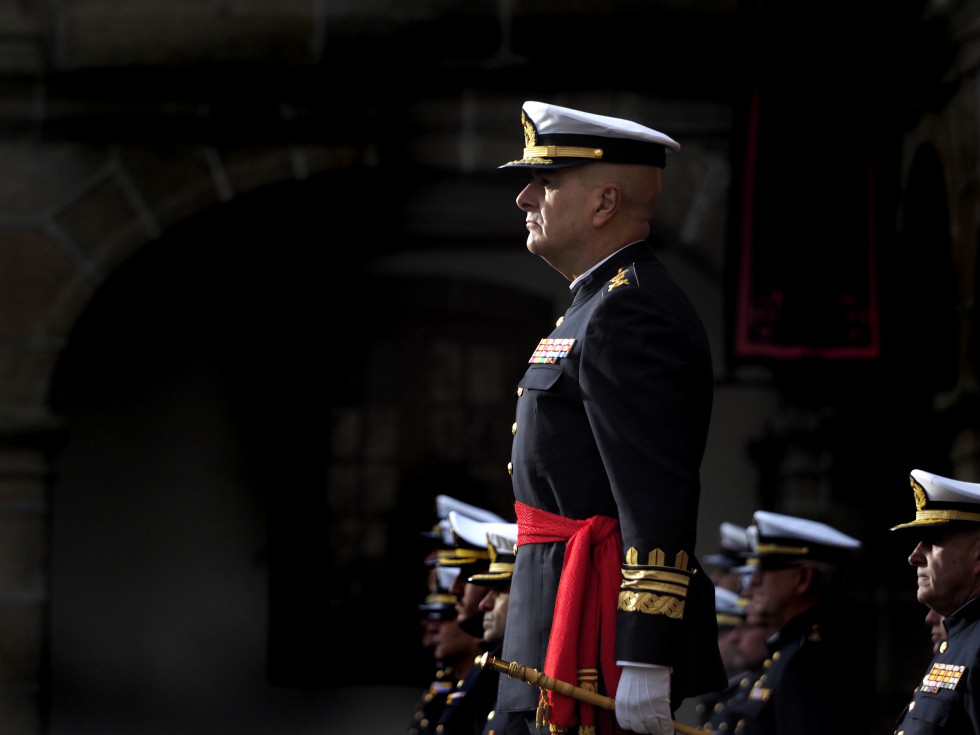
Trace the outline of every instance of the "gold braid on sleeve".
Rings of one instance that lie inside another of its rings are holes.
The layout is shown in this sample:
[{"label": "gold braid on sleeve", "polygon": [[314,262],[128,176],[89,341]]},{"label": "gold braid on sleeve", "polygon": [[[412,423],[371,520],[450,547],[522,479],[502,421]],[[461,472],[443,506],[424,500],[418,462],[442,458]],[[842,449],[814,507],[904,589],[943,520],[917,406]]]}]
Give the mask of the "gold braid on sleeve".
[{"label": "gold braid on sleeve", "polygon": [[632,546],[626,553],[626,563],[622,565],[622,580],[618,603],[618,610],[665,616],[682,620],[689,582],[695,570],[689,569],[689,555],[682,550],[676,555],[673,566],[666,566],[664,552],[658,548],[648,553],[647,564],[639,564],[639,553]]}]

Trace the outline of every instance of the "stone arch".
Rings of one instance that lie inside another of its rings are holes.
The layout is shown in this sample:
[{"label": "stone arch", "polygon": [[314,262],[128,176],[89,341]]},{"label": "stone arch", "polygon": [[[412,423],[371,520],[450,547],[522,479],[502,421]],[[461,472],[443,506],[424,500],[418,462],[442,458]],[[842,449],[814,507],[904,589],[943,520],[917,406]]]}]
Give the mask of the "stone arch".
[{"label": "stone arch", "polygon": [[[242,713],[241,732],[268,716],[258,703],[288,698],[292,687],[316,690],[296,716],[326,719],[333,704],[325,686],[404,683],[416,669],[418,630],[413,614],[423,592],[418,541],[434,494],[446,492],[507,513],[510,498],[506,469],[511,419],[508,389],[542,325],[553,319],[549,300],[468,275],[369,268],[378,254],[395,254],[418,244],[387,227],[360,224],[353,232],[325,207],[354,182],[388,191],[379,172],[344,170],[257,189],[178,223],[116,268],[80,318],[54,385],[53,411],[69,420],[67,443],[55,460],[52,584],[51,643],[54,730],[79,717],[98,717],[134,686],[142,695],[113,716],[149,720],[168,711],[168,697],[187,702],[181,715],[204,723],[219,706]],[[332,667],[337,634],[368,641],[381,634],[399,668],[379,667],[373,655]],[[223,514],[235,516],[249,537],[228,539]],[[85,676],[83,661],[107,673],[105,679]],[[140,651],[156,664],[153,677],[142,670]],[[229,686],[209,687],[198,677],[205,673]],[[355,207],[346,214],[362,224],[367,213]],[[186,641],[209,642],[203,655]],[[212,667],[238,657],[229,672]],[[192,693],[206,690],[211,700],[196,700]]]},{"label": "stone arch", "polygon": [[50,596],[50,496],[52,461],[64,445],[65,425],[48,405],[52,379],[72,326],[109,274],[177,222],[246,191],[280,180],[301,180],[321,169],[355,164],[360,158],[358,151],[309,146],[298,148],[277,146],[222,150],[197,146],[106,146],[74,141],[35,140],[0,143],[0,156],[5,163],[6,184],[0,199],[0,225],[6,234],[0,252],[0,528],[11,550],[0,570],[0,614],[8,635],[2,658],[4,689],[0,697],[0,716],[12,732],[39,733],[47,713],[44,654],[48,648],[47,627]]}]

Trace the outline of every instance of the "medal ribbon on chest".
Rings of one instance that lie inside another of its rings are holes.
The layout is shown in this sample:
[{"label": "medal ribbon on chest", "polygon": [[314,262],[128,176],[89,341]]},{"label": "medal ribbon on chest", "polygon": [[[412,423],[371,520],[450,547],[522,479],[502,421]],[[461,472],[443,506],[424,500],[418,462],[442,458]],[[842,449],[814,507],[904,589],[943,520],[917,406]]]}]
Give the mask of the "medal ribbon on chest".
[{"label": "medal ribbon on chest", "polygon": [[558,360],[567,356],[573,347],[576,340],[573,338],[543,338],[539,343],[528,362],[530,364],[556,364]]},{"label": "medal ribbon on chest", "polygon": [[956,688],[965,671],[966,667],[962,665],[957,665],[938,663],[934,663],[931,669],[923,679],[921,691],[928,693],[935,693],[942,689],[947,689],[952,690]]}]

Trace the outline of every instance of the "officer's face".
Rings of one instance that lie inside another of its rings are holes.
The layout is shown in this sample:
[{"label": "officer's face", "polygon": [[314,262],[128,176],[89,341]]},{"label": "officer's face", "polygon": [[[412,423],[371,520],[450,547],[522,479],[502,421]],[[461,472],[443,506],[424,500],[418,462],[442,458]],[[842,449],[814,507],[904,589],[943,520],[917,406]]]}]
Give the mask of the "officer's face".
[{"label": "officer's face", "polygon": [[481,602],[481,607],[484,611],[483,622],[484,635],[483,640],[489,644],[497,644],[503,641],[509,604],[509,590],[503,589],[492,589]]},{"label": "officer's face", "polygon": [[797,565],[772,568],[760,565],[751,575],[747,596],[749,600],[748,611],[750,615],[766,622],[770,634],[778,632],[783,626],[799,612],[798,601],[808,585],[804,566]]},{"label": "officer's face", "polygon": [[535,169],[532,181],[521,191],[516,200],[518,207],[524,211],[528,234],[526,245],[530,252],[539,256],[566,276],[570,275],[568,269],[592,235],[590,197],[595,190],[588,186],[583,167],[576,166],[571,168],[540,171]]},{"label": "officer's face", "polygon": [[471,583],[466,583],[456,605],[457,615],[457,620],[464,621],[472,618],[481,615],[480,608],[481,601],[489,589],[485,586]]},{"label": "officer's face", "polygon": [[917,599],[941,615],[949,615],[973,597],[980,596],[980,531],[972,529],[953,529],[942,531],[936,530],[920,540],[908,558],[909,564],[917,569]]},{"label": "officer's face", "polygon": [[465,655],[470,657],[478,646],[478,640],[464,631],[460,626],[457,620],[443,622],[436,635],[433,655],[436,659],[446,662],[450,662],[462,659]]},{"label": "officer's face", "polygon": [[749,669],[758,668],[769,655],[767,641],[769,634],[768,627],[759,616],[753,614],[747,617],[746,621],[737,627],[733,633],[734,643],[742,668]]}]

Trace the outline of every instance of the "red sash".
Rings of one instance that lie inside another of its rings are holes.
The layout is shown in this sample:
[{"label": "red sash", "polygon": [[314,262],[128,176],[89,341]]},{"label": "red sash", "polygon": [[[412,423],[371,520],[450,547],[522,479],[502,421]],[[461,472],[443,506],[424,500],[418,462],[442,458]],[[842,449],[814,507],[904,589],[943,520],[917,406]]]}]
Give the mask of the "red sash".
[{"label": "red sash", "polygon": [[[579,670],[600,670],[605,691],[615,698],[620,675],[615,656],[615,635],[618,598],[622,575],[621,568],[622,543],[618,519],[596,515],[586,520],[573,520],[517,502],[515,506],[518,525],[517,545],[567,541],[562,572],[558,587],[552,626],[544,669],[545,675],[587,688],[598,689],[591,681],[579,681]],[[547,692],[543,694],[551,705],[550,723],[556,727],[594,726],[596,715],[594,707],[556,692]],[[616,724],[613,716],[612,722],[598,731],[612,733]],[[613,714],[603,710],[603,720]]]}]

